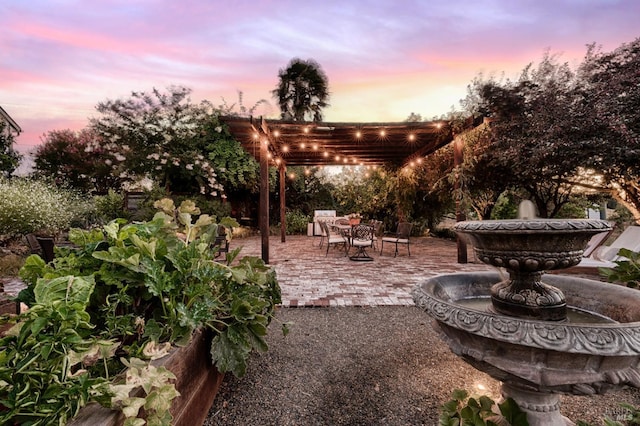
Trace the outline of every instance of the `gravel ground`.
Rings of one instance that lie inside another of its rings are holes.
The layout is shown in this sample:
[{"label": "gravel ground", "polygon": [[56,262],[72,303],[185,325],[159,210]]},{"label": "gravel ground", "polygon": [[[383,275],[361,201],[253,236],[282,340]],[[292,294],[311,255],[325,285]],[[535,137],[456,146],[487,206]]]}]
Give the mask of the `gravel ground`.
[{"label": "gravel ground", "polygon": [[[429,315],[415,307],[386,307],[302,308],[281,308],[270,328],[268,353],[253,354],[246,376],[239,379],[227,374],[204,425],[367,425],[424,425],[437,426],[440,407],[456,388],[466,389],[473,393],[490,395],[496,401],[499,397],[499,383],[468,365],[452,354],[433,329]],[[591,397],[562,396],[562,412],[574,421],[581,420],[600,426],[605,413],[612,417],[621,412],[618,404],[623,401],[640,406],[640,390],[628,389]],[[280,322],[290,323],[290,332],[285,338],[280,331]],[[478,385],[483,385],[485,390],[479,390]]]}]

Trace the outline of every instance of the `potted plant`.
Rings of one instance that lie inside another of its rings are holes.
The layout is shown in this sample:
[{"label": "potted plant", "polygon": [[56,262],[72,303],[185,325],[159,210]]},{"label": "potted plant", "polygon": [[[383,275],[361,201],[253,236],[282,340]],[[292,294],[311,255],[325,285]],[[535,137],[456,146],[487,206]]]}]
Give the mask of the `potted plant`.
[{"label": "potted plant", "polygon": [[[165,356],[173,348],[187,346],[199,332],[211,333],[207,350],[218,371],[243,376],[250,351],[267,349],[264,337],[281,296],[274,272],[260,258],[250,257],[238,259],[239,248],[227,253],[225,263],[215,262],[216,250],[213,244],[218,233],[218,224],[213,217],[203,214],[191,201],[185,201],[176,209],[171,200],[165,199],[154,204],[161,210],[149,222],[131,223],[118,219],[91,231],[71,229],[68,237],[78,248],[60,248],[55,259],[47,265],[38,255],[29,256],[20,274],[29,287],[18,296],[30,308],[19,316],[2,319],[15,324],[0,341],[4,350],[0,362],[0,424],[65,422],[72,418],[88,403],[95,402],[109,408],[123,410],[126,425],[144,425],[143,414],[150,424],[170,424],[174,410],[166,408],[178,399],[174,374],[152,364],[152,359]],[[226,218],[220,221],[228,230],[237,225],[232,219]]]},{"label": "potted plant", "polygon": [[348,215],[348,217],[350,225],[356,225],[360,224],[361,218],[362,218],[360,214],[358,213],[352,213]]}]

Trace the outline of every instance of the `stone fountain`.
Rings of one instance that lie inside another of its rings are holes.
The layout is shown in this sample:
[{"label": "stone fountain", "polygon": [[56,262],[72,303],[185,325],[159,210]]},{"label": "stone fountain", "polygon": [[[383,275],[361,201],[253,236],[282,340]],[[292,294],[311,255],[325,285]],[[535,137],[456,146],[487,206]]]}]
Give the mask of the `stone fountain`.
[{"label": "stone fountain", "polygon": [[[598,220],[572,220],[532,219],[528,220],[483,221],[459,222],[454,229],[472,244],[477,257],[483,262],[501,268],[496,272],[448,274],[434,277],[416,286],[413,291],[414,302],[429,314],[454,353],[476,368],[502,382],[502,397],[512,397],[526,413],[531,426],[565,426],[574,424],[560,413],[559,394],[592,395],[620,386],[640,386],[640,291],[592,280],[551,274],[543,275],[544,271],[568,268],[579,263],[585,246],[593,234],[609,230],[609,223]],[[503,276],[501,270],[507,270],[509,277]]]}]

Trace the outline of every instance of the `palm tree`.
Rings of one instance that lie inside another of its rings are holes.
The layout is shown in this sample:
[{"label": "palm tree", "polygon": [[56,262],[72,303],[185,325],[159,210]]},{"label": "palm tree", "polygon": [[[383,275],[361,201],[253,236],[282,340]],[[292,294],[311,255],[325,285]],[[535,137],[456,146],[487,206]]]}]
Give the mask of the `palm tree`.
[{"label": "palm tree", "polygon": [[310,116],[314,122],[321,122],[323,118],[321,109],[329,105],[327,101],[329,97],[328,82],[326,75],[319,64],[311,58],[305,61],[295,57],[289,63],[286,69],[280,69],[278,74],[279,78],[279,84],[272,92],[273,96],[278,99],[282,120],[305,121],[305,116]]}]

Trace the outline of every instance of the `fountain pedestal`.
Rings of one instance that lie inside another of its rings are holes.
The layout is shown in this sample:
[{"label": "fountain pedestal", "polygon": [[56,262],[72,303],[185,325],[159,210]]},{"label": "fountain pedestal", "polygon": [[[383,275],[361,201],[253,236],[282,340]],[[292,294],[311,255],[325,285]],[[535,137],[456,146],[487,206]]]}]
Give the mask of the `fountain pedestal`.
[{"label": "fountain pedestal", "polygon": [[518,403],[521,410],[527,412],[527,419],[530,425],[563,426],[575,426],[575,423],[561,414],[560,409],[560,399],[558,394],[527,391],[518,387],[503,383],[501,388],[503,399],[510,397]]}]

